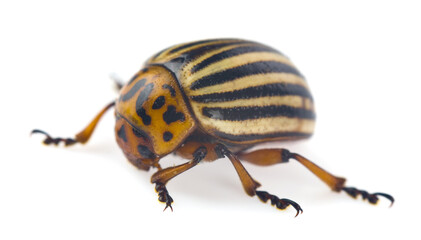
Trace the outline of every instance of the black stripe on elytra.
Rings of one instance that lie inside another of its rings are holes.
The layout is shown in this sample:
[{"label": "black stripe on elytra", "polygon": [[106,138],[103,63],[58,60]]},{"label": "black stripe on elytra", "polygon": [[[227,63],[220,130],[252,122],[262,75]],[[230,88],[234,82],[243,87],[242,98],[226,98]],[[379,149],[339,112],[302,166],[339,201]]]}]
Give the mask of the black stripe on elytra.
[{"label": "black stripe on elytra", "polygon": [[160,109],[165,103],[165,97],[163,96],[159,96],[154,102],[152,106],[152,109]]},{"label": "black stripe on elytra", "polygon": [[143,78],[134,84],[131,88],[126,94],[122,95],[121,99],[122,101],[126,101],[133,97],[138,90],[142,87],[143,87],[146,81],[146,78]]},{"label": "black stripe on elytra", "polygon": [[169,90],[172,97],[175,97],[176,93],[175,89],[170,85],[166,84],[162,85],[163,90],[164,89],[168,89]]},{"label": "black stripe on elytra", "polygon": [[214,55],[204,60],[198,64],[194,66],[191,70],[191,73],[194,73],[204,68],[209,65],[225,59],[243,54],[247,53],[256,52],[268,52],[279,53],[278,51],[272,48],[266,46],[260,45],[256,45],[254,46],[241,46],[231,49],[222,52]]},{"label": "black stripe on elytra", "polygon": [[228,134],[223,132],[217,131],[213,133],[217,136],[223,138],[221,139],[226,139],[231,141],[235,141],[239,142],[246,141],[258,140],[276,138],[282,138],[282,137],[294,139],[295,138],[307,138],[311,136],[313,134],[298,132],[280,132],[264,134],[242,134],[238,135]]},{"label": "black stripe on elytra", "polygon": [[122,127],[117,131],[117,136],[125,142],[127,142],[127,138],[125,130],[125,125],[120,126]]},{"label": "black stripe on elytra", "polygon": [[185,117],[183,113],[181,112],[176,112],[176,110],[175,106],[171,105],[169,105],[166,112],[163,114],[163,118],[166,123],[169,124],[173,122],[179,121],[179,120],[183,122],[185,119]]},{"label": "black stripe on elytra", "polygon": [[153,61],[155,59],[164,52],[170,48],[171,47],[166,47],[168,48],[163,49],[155,54],[156,55],[153,55],[149,61]]},{"label": "black stripe on elytra", "polygon": [[[174,58],[162,64],[163,65],[171,71],[169,72],[175,73],[179,72],[182,67],[188,62],[190,62],[194,60],[198,57],[210,51],[219,49],[220,48],[225,46],[241,44],[247,43],[251,43],[249,42],[236,39],[222,39],[226,41],[222,42],[212,42],[206,45],[191,49],[186,51]],[[215,41],[217,40],[213,40],[211,41]]]},{"label": "black stripe on elytra", "polygon": [[278,83],[272,83],[263,85],[250,87],[242,89],[226,92],[215,93],[193,96],[189,97],[193,101],[203,103],[232,101],[240,99],[247,99],[263,97],[274,96],[283,96],[292,95],[299,96],[307,98],[312,99],[310,92],[306,88],[301,85],[294,84]]},{"label": "black stripe on elytra", "polygon": [[281,105],[272,105],[268,106],[255,106],[243,107],[221,108],[217,107],[211,108],[206,107],[202,108],[202,114],[207,117],[218,120],[236,121],[240,121],[244,120],[266,118],[277,117],[282,116],[291,118],[310,119],[315,119],[315,112],[311,111],[301,108],[297,108],[289,106]]},{"label": "black stripe on elytra", "polygon": [[137,149],[141,156],[145,157],[143,158],[151,159],[155,158],[155,154],[148,149],[149,148],[143,145],[139,145],[138,144]]},{"label": "black stripe on elytra", "polygon": [[196,45],[197,45],[210,42],[222,40],[220,39],[213,39],[209,40],[206,40],[198,41],[182,45],[176,48],[172,49],[169,53],[173,53],[187,48],[192,47]]},{"label": "black stripe on elytra", "polygon": [[210,51],[218,49],[222,47],[239,44],[250,43],[252,43],[248,41],[232,41],[228,42],[220,43],[210,45],[206,45],[186,52],[181,55],[185,57],[185,62],[189,62],[206,53]]},{"label": "black stripe on elytra", "polygon": [[197,80],[190,85],[190,89],[194,90],[210,86],[221,84],[226,82],[235,80],[235,79],[252,75],[260,74],[273,73],[289,73],[297,75],[302,77],[299,71],[295,68],[289,65],[280,62],[272,61],[260,61],[246,64],[232,68],[219,72],[205,76]]}]

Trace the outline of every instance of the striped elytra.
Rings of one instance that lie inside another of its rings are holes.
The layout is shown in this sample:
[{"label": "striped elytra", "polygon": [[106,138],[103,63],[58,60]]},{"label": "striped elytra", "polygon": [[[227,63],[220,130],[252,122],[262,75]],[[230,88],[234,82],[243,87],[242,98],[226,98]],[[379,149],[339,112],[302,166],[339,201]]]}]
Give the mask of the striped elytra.
[{"label": "striped elytra", "polygon": [[267,141],[303,138],[308,137],[313,133],[315,120],[313,100],[307,84],[303,76],[287,57],[275,49],[256,42],[234,39],[216,39],[212,40],[199,41],[176,45],[160,52],[147,61],[147,66],[162,66],[174,75],[185,96],[189,109],[197,122],[199,128],[212,136],[227,142],[238,144],[247,144]]}]

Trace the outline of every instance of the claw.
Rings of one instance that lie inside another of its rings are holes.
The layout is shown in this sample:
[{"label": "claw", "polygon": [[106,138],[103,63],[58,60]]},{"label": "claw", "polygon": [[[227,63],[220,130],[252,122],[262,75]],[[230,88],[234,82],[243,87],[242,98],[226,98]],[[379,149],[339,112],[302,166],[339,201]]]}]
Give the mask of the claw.
[{"label": "claw", "polygon": [[47,138],[51,138],[49,134],[44,131],[37,129],[35,129],[31,131],[30,136],[33,134],[39,133],[45,135]]},{"label": "claw", "polygon": [[169,207],[173,213],[173,209],[171,205],[171,204],[173,201],[172,197],[169,194],[164,184],[158,183],[156,183],[156,185],[155,189],[158,193],[158,200],[161,202],[166,203],[166,205],[163,211],[164,211]]},{"label": "claw", "polygon": [[173,213],[173,209],[171,205],[171,204],[173,201],[172,197],[167,193],[169,192],[166,192],[166,197],[165,195],[166,201],[165,200],[166,206],[163,211],[164,211],[169,207]]},{"label": "claw", "polygon": [[355,198],[359,195],[361,195],[363,200],[367,199],[371,204],[376,204],[378,201],[379,200],[377,196],[381,196],[391,201],[391,203],[390,207],[392,206],[394,202],[394,198],[390,195],[385,193],[375,193],[371,194],[366,191],[357,189],[358,188],[350,187],[343,187],[342,190],[352,197]]},{"label": "claw", "polygon": [[277,208],[282,210],[287,208],[290,205],[294,207],[297,212],[298,213],[294,216],[296,217],[301,213],[299,212],[303,213],[303,211],[299,205],[295,202],[291,200],[283,198],[284,199],[279,199],[277,196],[269,194],[268,192],[262,191],[256,191],[256,195],[257,195],[259,199],[265,203],[270,199],[271,201],[271,205],[273,205]]},{"label": "claw", "polygon": [[283,201],[287,203],[287,206],[290,205],[294,207],[297,212],[298,213],[294,216],[296,217],[301,213],[299,212],[303,213],[303,211],[301,207],[295,202],[291,200],[287,199],[280,199],[280,201]]},{"label": "claw", "polygon": [[163,212],[169,207],[173,213],[173,207],[172,209],[171,203],[168,203],[167,201],[166,206],[163,211]]},{"label": "claw", "polygon": [[384,193],[376,192],[378,193],[373,193],[373,195],[380,196],[381,196],[389,200],[391,203],[389,207],[392,207],[394,203],[394,199],[391,195]]},{"label": "claw", "polygon": [[49,134],[44,131],[37,129],[35,129],[31,131],[30,135],[38,133],[41,134],[45,135],[46,139],[42,142],[47,145],[48,145],[52,144],[57,145],[61,142],[64,142],[65,146],[69,146],[74,144],[78,142],[77,141],[71,138],[52,138]]}]

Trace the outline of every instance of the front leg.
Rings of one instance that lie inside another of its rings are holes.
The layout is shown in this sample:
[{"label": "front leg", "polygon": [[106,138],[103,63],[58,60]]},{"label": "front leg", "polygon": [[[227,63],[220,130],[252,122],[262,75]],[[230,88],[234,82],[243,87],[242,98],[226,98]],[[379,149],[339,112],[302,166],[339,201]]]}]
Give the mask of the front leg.
[{"label": "front leg", "polygon": [[155,184],[155,188],[158,194],[158,200],[166,204],[164,211],[169,207],[172,211],[173,209],[171,205],[173,201],[172,197],[169,194],[165,186],[168,181],[183,172],[186,171],[195,166],[202,160],[206,157],[207,153],[206,147],[200,146],[194,151],[193,155],[193,159],[187,163],[172,167],[167,168],[160,170],[153,174],[151,178],[151,182]]},{"label": "front leg", "polygon": [[65,146],[68,146],[73,145],[77,143],[81,143],[83,144],[87,142],[90,138],[98,123],[102,116],[111,108],[115,105],[115,102],[113,101],[102,109],[88,125],[73,138],[52,137],[47,133],[43,130],[35,129],[30,133],[33,134],[41,134],[45,135],[45,138],[43,142],[44,144],[48,145],[52,144],[57,145],[61,142],[63,142]]},{"label": "front leg", "polygon": [[171,210],[172,212],[173,210],[173,209],[171,205],[173,201],[172,197],[169,194],[166,188],[165,184],[163,184],[159,182],[157,182],[155,188],[158,194],[158,200],[161,202],[166,203],[166,206],[163,211],[165,211],[169,206]]}]

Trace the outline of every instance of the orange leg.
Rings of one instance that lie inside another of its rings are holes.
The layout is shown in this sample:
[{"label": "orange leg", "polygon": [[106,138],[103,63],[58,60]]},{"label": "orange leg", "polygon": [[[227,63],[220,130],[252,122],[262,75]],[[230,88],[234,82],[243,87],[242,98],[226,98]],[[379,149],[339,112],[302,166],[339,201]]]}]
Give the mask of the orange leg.
[{"label": "orange leg", "polygon": [[303,211],[299,205],[295,202],[291,200],[284,198],[281,199],[276,196],[269,193],[265,191],[256,191],[257,188],[260,187],[260,183],[259,183],[253,179],[241,163],[237,155],[228,150],[228,148],[221,144],[220,144],[215,147],[215,150],[219,157],[224,157],[224,156],[228,157],[231,162],[236,170],[238,175],[247,194],[251,196],[257,195],[260,200],[264,202],[271,200],[271,204],[282,210],[286,208],[290,205],[294,207],[297,212],[296,217],[300,212],[302,213]]},{"label": "orange leg", "polygon": [[386,198],[391,201],[392,205],[394,201],[394,198],[388,194],[382,193],[375,193],[371,194],[363,190],[361,190],[351,187],[345,187],[345,178],[337,177],[331,174],[318,166],[306,158],[296,153],[292,153],[285,149],[261,149],[263,150],[258,150],[247,153],[240,153],[239,158],[246,161],[257,165],[264,166],[272,165],[278,163],[285,163],[289,161],[289,159],[294,159],[303,165],[312,172],[320,179],[328,185],[333,191],[337,192],[344,191],[351,196],[355,198],[359,195],[361,195],[363,199],[367,199],[370,203],[374,204],[378,202],[378,196],[382,196]]},{"label": "orange leg", "polygon": [[75,138],[52,138],[49,134],[44,131],[36,129],[34,129],[31,133],[31,134],[38,133],[44,134],[46,137],[43,143],[48,145],[53,144],[57,145],[61,142],[64,142],[65,146],[69,146],[74,144],[77,143],[81,143],[83,144],[87,142],[91,136],[100,119],[107,111],[108,110],[115,105],[115,102],[112,102],[102,109],[100,113],[98,113],[96,117],[89,123],[87,127],[77,134],[76,134]]},{"label": "orange leg", "polygon": [[288,199],[282,199],[263,191],[255,191],[261,185],[252,178],[235,154],[228,150],[228,148],[221,144],[214,144],[194,142],[188,142],[176,152],[178,154],[186,158],[192,158],[192,160],[186,163],[176,166],[160,170],[151,176],[151,182],[155,184],[155,188],[159,196],[158,200],[167,204],[164,210],[169,207],[172,209],[171,204],[173,200],[169,194],[165,186],[168,181],[178,175],[190,169],[198,164],[201,160],[212,161],[221,158],[228,157],[236,170],[246,193],[250,196],[257,195],[261,200],[265,202],[270,199],[273,206],[274,205],[280,209],[284,209],[290,205],[292,205],[297,211],[297,216],[302,210],[298,204]]},{"label": "orange leg", "polygon": [[155,189],[158,193],[158,201],[166,203],[166,207],[164,208],[164,212],[169,206],[172,211],[173,209],[171,205],[173,201],[166,188],[166,183],[173,178],[178,175],[190,169],[198,164],[202,160],[206,157],[207,153],[206,147],[200,146],[194,151],[193,155],[193,159],[187,163],[172,167],[170,167],[160,170],[153,174],[151,178],[151,182],[155,184]]}]

